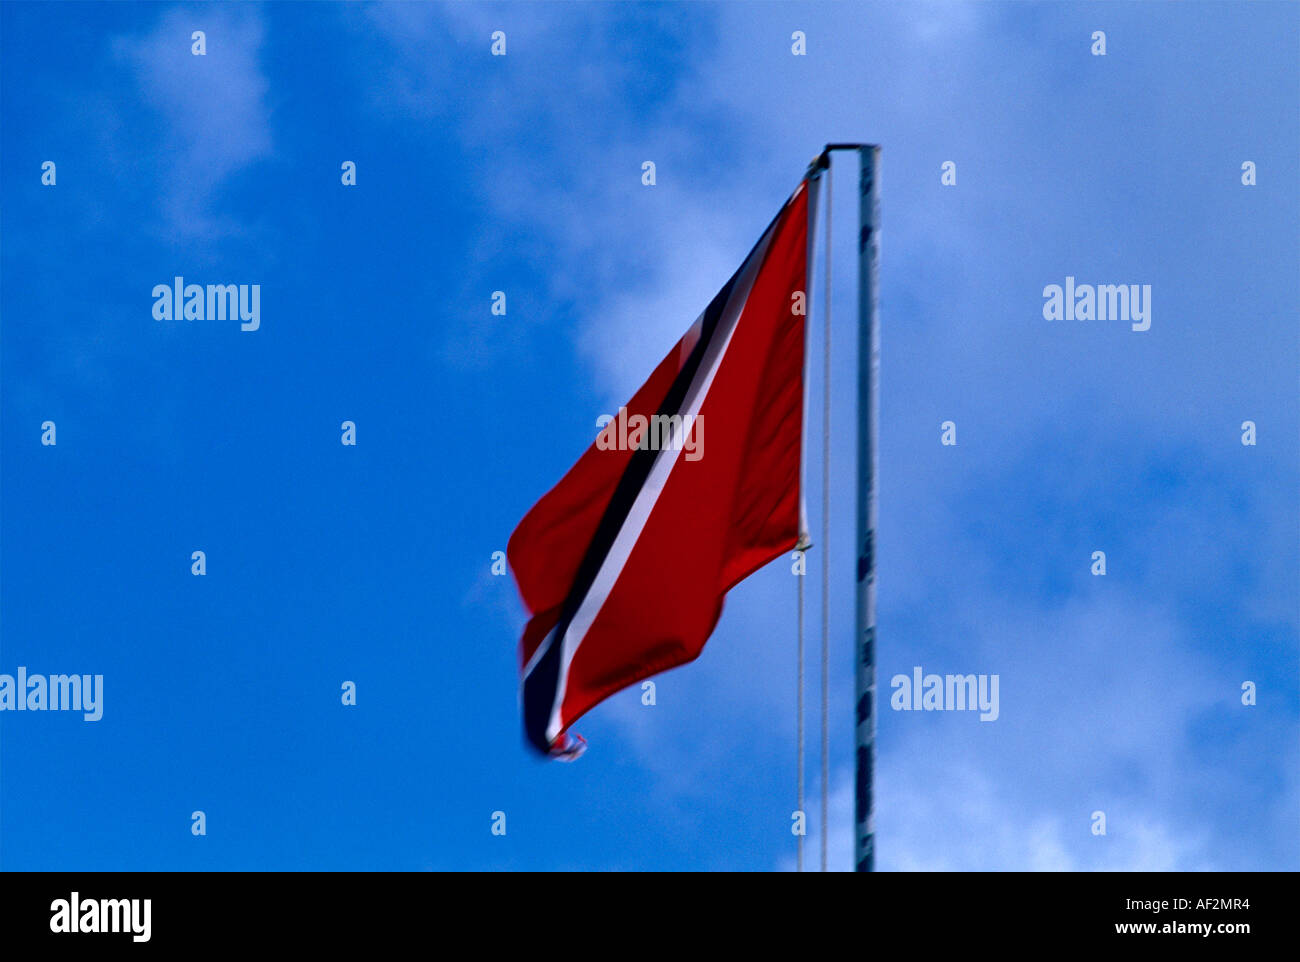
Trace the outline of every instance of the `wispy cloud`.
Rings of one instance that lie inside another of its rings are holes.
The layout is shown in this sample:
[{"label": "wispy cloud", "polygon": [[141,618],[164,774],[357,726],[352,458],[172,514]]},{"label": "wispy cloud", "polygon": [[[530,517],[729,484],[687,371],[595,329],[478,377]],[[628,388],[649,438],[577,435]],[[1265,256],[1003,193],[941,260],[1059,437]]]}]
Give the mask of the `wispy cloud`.
[{"label": "wispy cloud", "polygon": [[[218,202],[220,188],[234,175],[273,153],[267,78],[261,64],[265,28],[259,11],[253,6],[210,5],[167,9],[150,32],[114,37],[112,48],[115,58],[133,73],[141,100],[158,120],[155,128],[117,131],[121,135],[152,143],[158,163],[147,174],[158,179],[162,220],[167,230],[181,237],[210,239],[241,231],[235,219],[221,214]],[[206,33],[206,54],[198,57],[190,51],[194,31]]]},{"label": "wispy cloud", "polygon": [[[1275,410],[1285,366],[1268,363],[1269,345],[1295,346],[1268,294],[1238,291],[1260,326],[1242,350],[1228,350],[1206,310],[1203,211],[1169,212],[1170,195],[1124,191],[1081,157],[1078,122],[1095,102],[1124,102],[1143,75],[1118,58],[1108,87],[1075,77],[1085,41],[1063,21],[978,5],[802,8],[720,6],[680,42],[693,55],[644,102],[624,75],[584,67],[618,58],[618,24],[605,18],[579,29],[539,8],[375,9],[373,24],[397,55],[388,66],[395,114],[456,121],[465,148],[483,150],[473,180],[490,218],[478,251],[489,260],[506,252],[545,264],[546,299],[574,323],[543,336],[569,339],[602,405],[625,399],[736,266],[813,151],[827,140],[876,139],[887,144],[883,311],[887,326],[882,489],[882,708],[892,670],[989,671],[1003,675],[1003,719],[991,724],[923,716],[882,720],[879,800],[882,868],[1229,868],[1236,805],[1191,736],[1202,725],[1229,727],[1242,717],[1232,695],[1269,627],[1294,638],[1294,510],[1286,496],[1295,458],[1235,444],[1239,410]],[[774,768],[791,761],[793,716],[793,586],[780,563],[737,590],[701,662],[667,677],[655,712],[626,691],[593,715],[591,726],[611,724],[670,795],[696,799],[725,783],[736,731],[763,741]],[[1038,320],[1040,286],[1083,268],[1156,277],[1164,306],[1148,340],[1095,326],[1046,329]],[[470,68],[428,62],[420,50],[442,29],[464,43],[479,95],[472,110],[455,96]],[[1233,642],[1211,651],[1202,639],[1196,593],[1245,614]],[[1267,815],[1266,835],[1287,837],[1282,810],[1295,795],[1293,765],[1278,786],[1242,789]],[[1293,700],[1282,700],[1251,729],[1252,746],[1281,753],[1296,721]],[[841,768],[832,800],[832,852],[848,868],[850,781]],[[834,450],[834,517],[852,517],[852,445]],[[833,424],[852,424],[852,356],[838,350]],[[851,587],[837,580],[833,656],[843,665]],[[842,526],[829,545],[837,572],[851,570],[853,549]],[[837,667],[833,683],[834,718],[847,717],[851,682]],[[510,57],[484,66],[491,29],[510,35]],[[936,444],[940,419],[959,420],[962,444],[953,452]],[[1118,158],[1143,119],[1132,111],[1107,149]],[[1110,551],[1111,574],[1092,580],[1085,562],[1094,547]],[[938,190],[939,162],[960,161],[960,190]],[[837,235],[836,277],[853,277],[853,247]],[[841,319],[854,315],[852,283],[841,284],[834,308]],[[788,55],[791,30],[808,31],[809,58]],[[1108,811],[1108,836],[1089,834],[1092,810]],[[658,163],[658,186],[639,185],[641,161]],[[843,726],[836,726],[832,755],[847,755]],[[971,84],[969,78],[1007,74],[1003,84]],[[1213,394],[1206,385],[1258,386]],[[1178,799],[1212,798],[1206,811]]]}]

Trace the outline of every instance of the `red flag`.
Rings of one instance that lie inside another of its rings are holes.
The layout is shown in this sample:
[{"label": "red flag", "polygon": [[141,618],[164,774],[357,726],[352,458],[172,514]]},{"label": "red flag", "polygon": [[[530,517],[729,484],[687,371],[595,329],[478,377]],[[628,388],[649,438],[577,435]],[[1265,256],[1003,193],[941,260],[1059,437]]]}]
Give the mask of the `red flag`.
[{"label": "red flag", "polygon": [[530,617],[520,646],[525,734],[532,745],[553,757],[574,758],[586,743],[565,734],[574,720],[605,698],[631,684],[697,658],[718,620],[726,591],[755,570],[795,546],[801,535],[801,457],[804,389],[803,378],[809,251],[818,170],[813,170],[790,197],[747,258],[690,329],[563,479],[527,513],[509,540],[508,558]]}]

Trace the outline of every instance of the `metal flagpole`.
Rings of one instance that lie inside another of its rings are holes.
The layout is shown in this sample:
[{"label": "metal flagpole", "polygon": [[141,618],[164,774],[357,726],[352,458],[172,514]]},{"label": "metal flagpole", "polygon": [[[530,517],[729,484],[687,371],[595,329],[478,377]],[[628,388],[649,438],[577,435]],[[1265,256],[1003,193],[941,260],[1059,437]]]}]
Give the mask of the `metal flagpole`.
[{"label": "metal flagpole", "polygon": [[[856,546],[858,551],[855,631],[855,717],[856,721],[855,848],[854,863],[857,871],[873,871],[875,862],[873,793],[876,725],[875,638],[876,563],[875,557],[877,450],[880,346],[877,307],[880,211],[879,206],[879,167],[881,150],[878,145],[852,144],[828,144],[824,151],[855,150],[859,160],[858,304],[858,410]],[[827,237],[827,326],[829,330],[829,290],[830,244]],[[823,619],[829,618],[824,607]]]},{"label": "metal flagpole", "polygon": [[875,861],[873,792],[876,722],[875,644],[876,561],[875,557],[877,452],[880,344],[877,306],[879,245],[879,146],[861,145],[858,152],[860,161],[858,263],[859,290],[858,435],[857,545],[858,549],[856,613],[856,798],[855,865],[857,871],[873,871]]},{"label": "metal flagpole", "polygon": [[829,534],[831,359],[831,291],[832,185],[831,169],[828,162],[825,174],[826,185],[825,290],[823,344],[822,532],[821,585],[822,618],[821,633],[821,778],[820,871],[827,872],[829,824],[829,717],[829,580],[830,538]]}]

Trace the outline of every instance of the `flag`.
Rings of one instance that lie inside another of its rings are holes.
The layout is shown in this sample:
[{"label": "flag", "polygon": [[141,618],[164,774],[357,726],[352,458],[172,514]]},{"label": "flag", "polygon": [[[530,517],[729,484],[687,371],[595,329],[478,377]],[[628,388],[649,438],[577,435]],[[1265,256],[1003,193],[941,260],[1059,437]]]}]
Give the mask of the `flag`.
[{"label": "flag", "polygon": [[677,344],[564,477],[524,517],[508,541],[508,559],[530,618],[520,644],[523,722],[527,740],[543,754],[568,760],[581,753],[586,741],[566,733],[576,719],[612,693],[697,657],[719,619],[726,591],[760,567],[796,546],[802,535],[801,453],[803,428],[805,321],[815,195],[821,167],[815,163],[739,268]]}]

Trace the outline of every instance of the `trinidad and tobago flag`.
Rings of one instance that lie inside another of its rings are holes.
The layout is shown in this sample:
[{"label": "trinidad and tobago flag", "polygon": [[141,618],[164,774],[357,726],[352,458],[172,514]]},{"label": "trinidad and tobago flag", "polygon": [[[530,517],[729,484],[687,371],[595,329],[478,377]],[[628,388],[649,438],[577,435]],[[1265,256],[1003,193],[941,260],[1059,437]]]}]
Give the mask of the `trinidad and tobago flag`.
[{"label": "trinidad and tobago flag", "polygon": [[528,741],[548,756],[571,760],[583,751],[584,739],[565,734],[575,720],[606,697],[634,683],[697,658],[720,616],[726,592],[750,573],[799,544],[802,532],[801,455],[803,425],[805,324],[812,229],[821,166],[815,163],[734,275],[626,405],[564,477],[525,516],[509,540],[508,558],[530,617],[520,645],[523,722]]}]

